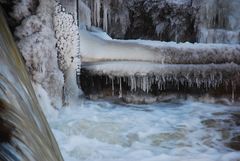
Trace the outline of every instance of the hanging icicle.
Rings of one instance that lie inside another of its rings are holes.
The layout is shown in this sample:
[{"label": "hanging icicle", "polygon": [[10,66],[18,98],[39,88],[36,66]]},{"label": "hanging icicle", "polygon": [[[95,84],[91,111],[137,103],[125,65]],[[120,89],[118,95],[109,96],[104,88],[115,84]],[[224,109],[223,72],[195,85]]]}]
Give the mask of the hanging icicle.
[{"label": "hanging icicle", "polygon": [[93,24],[98,27],[100,26],[100,18],[101,20],[100,15],[101,4],[100,0],[92,0],[94,1],[92,6],[93,8]]},{"label": "hanging icicle", "polygon": [[110,5],[108,0],[104,0],[103,3],[103,30],[106,32],[108,32],[108,25],[111,19],[110,18],[110,13],[109,15],[110,9]]}]

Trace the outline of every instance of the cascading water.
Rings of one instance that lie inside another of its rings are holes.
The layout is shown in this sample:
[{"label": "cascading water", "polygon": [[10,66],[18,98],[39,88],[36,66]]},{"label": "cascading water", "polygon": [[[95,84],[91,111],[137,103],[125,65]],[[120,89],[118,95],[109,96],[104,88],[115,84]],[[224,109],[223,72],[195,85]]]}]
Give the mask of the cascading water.
[{"label": "cascading water", "polygon": [[63,160],[57,145],[46,120],[35,96],[31,83],[20,55],[5,20],[4,20],[2,8],[0,8],[0,58],[1,56],[0,62],[1,66],[0,71],[0,136],[0,160],[5,161],[16,161],[20,160],[33,161],[61,161]]}]

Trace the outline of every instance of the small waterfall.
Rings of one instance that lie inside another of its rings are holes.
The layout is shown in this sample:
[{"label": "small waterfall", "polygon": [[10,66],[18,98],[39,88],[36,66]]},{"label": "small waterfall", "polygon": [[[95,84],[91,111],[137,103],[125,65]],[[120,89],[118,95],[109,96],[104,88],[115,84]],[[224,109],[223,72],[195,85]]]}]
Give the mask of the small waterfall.
[{"label": "small waterfall", "polygon": [[50,130],[47,122],[39,105],[31,84],[30,80],[26,71],[25,66],[15,44],[7,25],[6,21],[4,20],[2,8],[0,8],[0,58],[1,56],[0,62],[1,66],[0,71],[0,160],[7,161],[15,161],[19,160],[32,161],[61,161],[63,160],[55,140]]}]

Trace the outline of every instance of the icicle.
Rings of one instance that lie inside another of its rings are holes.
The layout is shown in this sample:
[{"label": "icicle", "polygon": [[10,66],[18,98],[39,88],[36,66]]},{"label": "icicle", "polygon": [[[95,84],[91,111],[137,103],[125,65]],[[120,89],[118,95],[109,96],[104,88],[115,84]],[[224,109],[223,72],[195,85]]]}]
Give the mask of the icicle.
[{"label": "icicle", "polygon": [[142,89],[145,93],[146,91],[146,80],[144,76],[142,79]]},{"label": "icicle", "polygon": [[79,19],[80,27],[84,27],[83,26],[85,27],[86,24],[87,27],[91,27],[91,16],[92,16],[90,8],[83,2],[80,0],[79,3],[78,9],[79,11],[78,15]]},{"label": "icicle", "polygon": [[115,77],[111,78],[112,86],[112,96],[114,96],[114,78]]},{"label": "icicle", "polygon": [[100,13],[101,5],[100,0],[94,0],[93,7],[93,22],[95,26],[99,27],[100,25]]},{"label": "icicle", "polygon": [[103,29],[106,33],[108,31],[108,27],[109,17],[109,5],[107,1],[104,1],[103,8]]},{"label": "icicle", "polygon": [[130,76],[130,80],[131,84],[130,86],[131,88],[131,92],[136,89],[135,88],[134,76]]},{"label": "icicle", "polygon": [[108,77],[105,77],[105,83],[107,86],[108,82]]},{"label": "icicle", "polygon": [[232,103],[234,103],[235,99],[235,94],[236,86],[234,81],[231,81],[232,89]]},{"label": "icicle", "polygon": [[150,78],[146,77],[146,91],[148,94],[150,85],[149,79]]},{"label": "icicle", "polygon": [[199,42],[208,43],[239,43],[239,25],[240,19],[239,12],[238,8],[240,7],[240,3],[239,0],[233,0],[229,1],[223,0],[205,0],[205,5],[202,6],[199,13],[200,17],[198,40]]},{"label": "icicle", "polygon": [[120,76],[119,84],[120,88],[119,86],[119,98],[122,98],[122,80]]}]

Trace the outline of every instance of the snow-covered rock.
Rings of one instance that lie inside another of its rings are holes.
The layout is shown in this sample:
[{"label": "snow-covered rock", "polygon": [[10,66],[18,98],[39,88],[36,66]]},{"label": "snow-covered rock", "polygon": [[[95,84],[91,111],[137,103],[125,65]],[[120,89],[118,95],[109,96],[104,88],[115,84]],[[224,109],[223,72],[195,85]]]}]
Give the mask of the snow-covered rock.
[{"label": "snow-covered rock", "polygon": [[[17,44],[19,48],[21,53],[25,59],[27,68],[31,76],[33,81],[41,85],[48,93],[51,99],[53,105],[58,108],[62,106],[62,90],[64,82],[63,76],[62,72],[58,68],[56,44],[55,33],[53,27],[53,14],[55,6],[56,5],[54,0],[47,1],[43,0],[40,0],[35,15],[30,15],[21,21],[21,25],[16,28],[15,35],[18,39]],[[28,14],[27,11],[23,10],[21,5],[24,1],[22,1],[14,7],[16,7],[20,13],[20,11],[26,13],[22,15]],[[31,3],[27,0],[26,2]],[[18,6],[21,6],[19,9]]]}]

